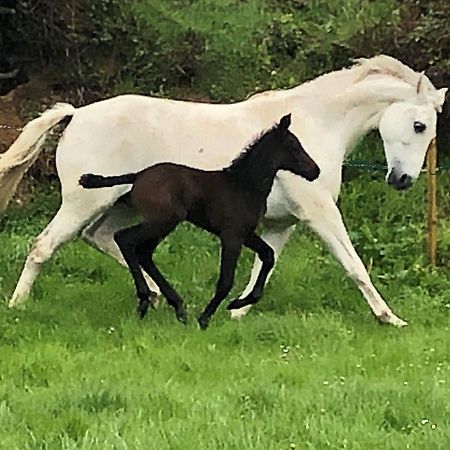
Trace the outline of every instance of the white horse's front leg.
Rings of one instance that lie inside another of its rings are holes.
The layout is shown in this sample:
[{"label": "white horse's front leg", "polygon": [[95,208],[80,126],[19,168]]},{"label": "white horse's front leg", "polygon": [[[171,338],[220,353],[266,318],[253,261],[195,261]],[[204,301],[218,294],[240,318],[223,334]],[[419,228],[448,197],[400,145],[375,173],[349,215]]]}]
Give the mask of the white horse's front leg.
[{"label": "white horse's front leg", "polygon": [[[270,226],[266,225],[261,235],[261,237],[267,244],[271,246],[274,251],[276,262],[282,251],[284,246],[288,240],[295,228],[295,225],[290,225],[281,227],[277,223],[277,226]],[[256,254],[252,270],[251,277],[246,288],[238,298],[244,298],[252,291],[261,268],[261,261]],[[239,319],[246,315],[250,309],[252,305],[249,305],[239,309],[231,310],[231,317],[235,319]],[[267,276],[266,284],[273,272],[273,268],[268,277]]]},{"label": "white horse's front leg", "polygon": [[320,191],[320,195],[314,195],[314,197],[299,199],[298,205],[290,199],[290,207],[291,213],[299,218],[306,220],[310,227],[319,234],[335,256],[343,266],[347,273],[355,282],[363,294],[371,309],[379,321],[399,326],[403,326],[407,323],[394,314],[373,285],[364,265],[355,250],[351,242],[342,219],[340,212],[331,195],[328,191]]}]

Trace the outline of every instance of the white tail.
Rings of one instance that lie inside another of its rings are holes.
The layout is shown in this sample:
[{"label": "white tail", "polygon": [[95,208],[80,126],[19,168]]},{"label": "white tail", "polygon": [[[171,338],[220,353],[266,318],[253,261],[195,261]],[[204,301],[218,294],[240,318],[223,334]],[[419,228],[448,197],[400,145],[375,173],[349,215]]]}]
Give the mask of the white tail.
[{"label": "white tail", "polygon": [[30,168],[40,151],[48,131],[65,117],[74,115],[75,107],[67,103],[57,103],[55,106],[27,124],[19,136],[6,152],[0,155],[0,214],[4,211],[8,203],[14,194],[18,185],[26,171]]}]

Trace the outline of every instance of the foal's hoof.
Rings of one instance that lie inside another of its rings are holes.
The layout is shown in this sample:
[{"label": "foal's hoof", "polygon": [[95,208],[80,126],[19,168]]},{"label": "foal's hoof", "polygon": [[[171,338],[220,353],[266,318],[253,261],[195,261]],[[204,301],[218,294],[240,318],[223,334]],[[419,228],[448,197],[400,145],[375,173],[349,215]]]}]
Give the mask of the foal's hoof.
[{"label": "foal's hoof", "polygon": [[177,312],[176,311],[176,316],[178,320],[178,321],[185,325],[187,325],[187,314],[185,310],[181,310]]},{"label": "foal's hoof", "polygon": [[206,330],[208,328],[209,324],[209,318],[208,318],[204,316],[200,316],[198,319],[198,323],[200,327],[202,330]]},{"label": "foal's hoof", "polygon": [[252,303],[247,297],[242,299],[239,298],[234,300],[227,305],[227,309],[230,310],[232,310],[239,309],[252,304]]},{"label": "foal's hoof", "polygon": [[147,313],[150,303],[151,305],[150,301],[146,300],[145,301],[141,300],[137,308],[137,312],[140,318],[143,319]]}]

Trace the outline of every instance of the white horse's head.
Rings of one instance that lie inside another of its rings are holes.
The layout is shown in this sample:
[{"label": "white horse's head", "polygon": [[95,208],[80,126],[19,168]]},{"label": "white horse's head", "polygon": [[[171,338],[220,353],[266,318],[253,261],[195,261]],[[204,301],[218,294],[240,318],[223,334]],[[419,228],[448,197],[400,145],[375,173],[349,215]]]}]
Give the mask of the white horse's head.
[{"label": "white horse's head", "polygon": [[410,100],[391,104],[383,113],[379,126],[379,131],[383,140],[388,169],[386,178],[389,184],[399,190],[408,188],[419,175],[425,159],[427,149],[431,141],[436,135],[437,112],[441,112],[447,88],[436,90],[422,74],[417,85],[417,96]]}]

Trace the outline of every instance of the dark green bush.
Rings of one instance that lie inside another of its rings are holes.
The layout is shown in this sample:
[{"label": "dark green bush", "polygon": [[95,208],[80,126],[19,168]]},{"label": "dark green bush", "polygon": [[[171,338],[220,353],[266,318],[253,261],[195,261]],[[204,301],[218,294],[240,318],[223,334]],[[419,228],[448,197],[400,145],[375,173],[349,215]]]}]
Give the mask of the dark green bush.
[{"label": "dark green bush", "polygon": [[[77,2],[55,2],[51,0],[21,0],[15,5],[16,14],[2,19],[3,58],[27,73],[28,77],[45,67],[49,75],[59,84],[69,87],[80,87],[105,93],[127,81],[126,86],[136,90],[136,86],[144,86],[149,93],[160,91],[162,85],[190,84],[198,69],[198,55],[202,55],[204,43],[199,35],[189,28],[183,29],[171,26],[174,32],[170,42],[162,38],[157,28],[147,26],[135,9],[136,2],[132,0],[81,0]],[[160,23],[166,20],[155,10],[156,20]]]}]

